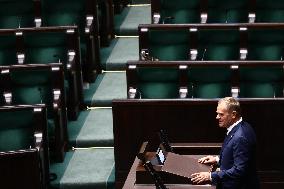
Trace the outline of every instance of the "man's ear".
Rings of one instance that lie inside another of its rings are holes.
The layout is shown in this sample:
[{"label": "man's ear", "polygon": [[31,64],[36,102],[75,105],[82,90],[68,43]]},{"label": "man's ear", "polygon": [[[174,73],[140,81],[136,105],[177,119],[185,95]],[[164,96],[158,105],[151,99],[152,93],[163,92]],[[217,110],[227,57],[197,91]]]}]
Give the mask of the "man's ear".
[{"label": "man's ear", "polygon": [[235,118],[236,118],[237,114],[237,112],[236,111],[232,111],[232,117]]}]

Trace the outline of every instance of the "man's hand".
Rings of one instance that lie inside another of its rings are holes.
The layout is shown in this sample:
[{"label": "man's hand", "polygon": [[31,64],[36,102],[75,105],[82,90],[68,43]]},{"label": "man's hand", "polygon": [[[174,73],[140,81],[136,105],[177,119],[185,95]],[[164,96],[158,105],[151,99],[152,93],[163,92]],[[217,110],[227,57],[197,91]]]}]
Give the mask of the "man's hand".
[{"label": "man's hand", "polygon": [[198,172],[200,173],[195,173],[191,175],[192,177],[191,182],[192,180],[193,184],[208,184],[210,180],[210,173],[208,172]]},{"label": "man's hand", "polygon": [[217,164],[217,162],[216,157],[212,156],[206,156],[201,158],[197,161],[200,163],[205,164]]}]

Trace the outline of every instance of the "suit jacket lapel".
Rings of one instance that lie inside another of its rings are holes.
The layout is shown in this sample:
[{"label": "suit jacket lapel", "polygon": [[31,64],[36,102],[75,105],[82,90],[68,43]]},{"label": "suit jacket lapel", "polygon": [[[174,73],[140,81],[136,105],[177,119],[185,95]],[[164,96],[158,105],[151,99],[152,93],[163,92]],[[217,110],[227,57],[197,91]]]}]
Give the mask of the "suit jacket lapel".
[{"label": "suit jacket lapel", "polygon": [[241,126],[242,122],[239,123],[239,124],[234,127],[233,128],[228,134],[225,138],[223,143],[222,146],[220,154],[220,161],[222,158],[222,154],[224,149],[229,142],[233,137],[235,133],[239,128]]}]

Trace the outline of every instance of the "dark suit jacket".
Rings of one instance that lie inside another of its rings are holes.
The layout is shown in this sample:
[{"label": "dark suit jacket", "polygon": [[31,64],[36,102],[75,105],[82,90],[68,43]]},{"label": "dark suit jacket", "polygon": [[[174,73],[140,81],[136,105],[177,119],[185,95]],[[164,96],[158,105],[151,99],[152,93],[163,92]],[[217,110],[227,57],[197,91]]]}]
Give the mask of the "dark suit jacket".
[{"label": "dark suit jacket", "polygon": [[212,182],[217,185],[217,188],[228,189],[259,189],[259,183],[256,171],[256,161],[255,157],[256,151],[256,137],[254,131],[250,125],[246,122],[242,121],[232,129],[225,139],[221,149],[219,165],[220,165],[220,171],[211,173]]}]

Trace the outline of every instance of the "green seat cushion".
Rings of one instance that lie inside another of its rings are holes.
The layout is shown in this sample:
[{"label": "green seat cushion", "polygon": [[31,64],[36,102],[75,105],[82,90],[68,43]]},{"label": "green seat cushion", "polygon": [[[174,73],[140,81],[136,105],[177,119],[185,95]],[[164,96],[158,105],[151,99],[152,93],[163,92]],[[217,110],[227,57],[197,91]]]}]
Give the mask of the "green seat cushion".
[{"label": "green seat cushion", "polygon": [[0,118],[1,122],[0,127],[0,151],[7,151],[25,149],[29,148],[33,141],[33,112],[30,110],[21,111],[17,110],[19,111],[12,111],[0,112]]},{"label": "green seat cushion", "polygon": [[[167,0],[162,0],[160,1],[161,5],[161,13],[160,11],[161,17],[161,23],[181,24],[184,23],[196,23],[200,22],[199,9],[199,1],[197,0],[190,0],[192,1],[184,0],[177,0],[173,1]],[[170,20],[169,17],[173,17]]]},{"label": "green seat cushion", "polygon": [[26,62],[33,63],[49,63],[66,62],[67,58],[67,37],[66,33],[62,32],[56,32],[50,33],[46,32],[44,33],[31,33],[27,34],[24,36],[26,47]]},{"label": "green seat cushion", "polygon": [[217,8],[213,8],[208,10],[208,18],[207,23],[244,23],[248,21],[248,14],[246,10],[240,9],[225,9]]},{"label": "green seat cushion", "polygon": [[268,97],[283,96],[283,68],[279,67],[273,67],[269,68],[267,67],[257,68],[253,67],[247,68],[240,68],[240,78],[241,82],[240,89],[240,96],[243,97]]},{"label": "green seat cushion", "polygon": [[192,23],[196,23],[200,22],[200,18],[199,11],[198,11],[194,9],[186,9],[182,8],[184,9],[174,10],[164,10],[164,8],[161,12],[161,23],[170,24],[175,24]]},{"label": "green seat cushion", "polygon": [[1,29],[25,27],[33,27],[34,25],[34,2],[31,0],[21,0],[23,1],[17,0],[19,1],[1,1],[0,12],[0,27]]},{"label": "green seat cushion", "polygon": [[72,25],[76,25],[80,28],[84,28],[85,18],[85,1],[69,0],[63,0],[59,1],[53,0],[43,0],[43,25],[50,26]]},{"label": "green seat cushion", "polygon": [[162,99],[167,98],[178,98],[178,84],[176,83],[172,83],[154,82],[146,82],[142,84],[139,84],[138,91],[142,94],[138,94],[138,96],[141,95],[141,98],[157,99],[162,98]]},{"label": "green seat cushion", "polygon": [[9,129],[1,130],[0,133],[0,151],[12,151],[17,150],[26,149],[30,148],[33,141],[32,132],[32,130],[31,129],[21,128],[19,129]]},{"label": "green seat cushion", "polygon": [[189,91],[189,97],[200,98],[219,98],[227,96],[230,96],[231,92],[231,71],[229,68],[225,68],[216,66],[214,68],[210,67],[208,67],[190,68],[188,73],[189,83],[188,89]]},{"label": "green seat cushion", "polygon": [[256,11],[256,22],[271,22],[271,23],[275,22],[279,22],[283,23],[284,21],[284,8],[280,9],[274,8],[276,9],[261,9]]},{"label": "green seat cushion", "polygon": [[279,45],[275,44],[268,44],[265,46],[262,44],[249,44],[248,53],[248,59],[251,60],[281,60],[283,55],[283,49],[279,43]]},{"label": "green seat cushion", "polygon": [[200,60],[234,60],[238,59],[239,55],[239,34],[237,30],[232,30],[228,29],[218,30],[212,29],[214,30],[200,30],[198,34],[199,41],[198,58]]},{"label": "green seat cushion", "polygon": [[189,47],[189,35],[187,30],[159,30],[151,30],[153,31],[149,31],[149,52],[151,57],[157,58],[160,60],[186,60],[188,59]]},{"label": "green seat cushion", "polygon": [[14,104],[34,104],[45,103],[47,106],[48,117],[52,116],[53,117],[51,110],[52,106],[52,100],[53,96],[51,86],[52,88],[52,76],[50,71],[38,70],[34,71],[26,70],[22,70],[18,71],[15,71],[11,72],[11,80],[13,88],[12,89],[13,99],[12,99]]},{"label": "green seat cushion", "polygon": [[222,83],[196,83],[188,87],[192,87],[188,89],[190,89],[189,97],[200,98],[222,98],[227,96],[231,96],[231,85],[229,82],[226,82]]},{"label": "green seat cushion", "polygon": [[201,60],[208,60],[212,61],[217,60],[238,60],[239,58],[239,50],[238,46],[235,46],[235,44],[224,43],[222,44],[209,44],[200,49],[199,50],[198,59]]},{"label": "green seat cushion", "polygon": [[174,68],[160,68],[156,67],[158,68],[138,68],[137,73],[138,78],[139,82],[138,90],[141,96],[141,98],[177,98],[178,96],[178,83],[179,79],[178,74],[178,69]]},{"label": "green seat cushion", "polygon": [[16,54],[16,39],[15,35],[6,35],[2,34],[4,35],[0,35],[0,65],[10,65],[15,64],[17,63]]},{"label": "green seat cushion", "polygon": [[247,1],[245,0],[241,0],[237,1],[233,0],[208,0],[208,23],[234,23],[247,22]]},{"label": "green seat cushion", "polygon": [[279,97],[283,96],[283,87],[281,83],[263,83],[257,82],[253,83],[245,82],[247,83],[242,83],[240,86],[240,97],[251,98],[268,98]]}]

